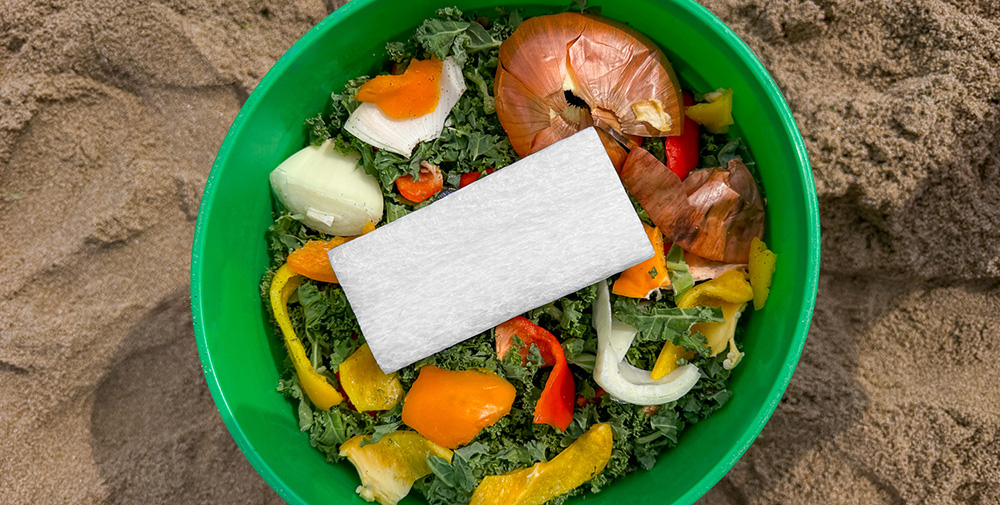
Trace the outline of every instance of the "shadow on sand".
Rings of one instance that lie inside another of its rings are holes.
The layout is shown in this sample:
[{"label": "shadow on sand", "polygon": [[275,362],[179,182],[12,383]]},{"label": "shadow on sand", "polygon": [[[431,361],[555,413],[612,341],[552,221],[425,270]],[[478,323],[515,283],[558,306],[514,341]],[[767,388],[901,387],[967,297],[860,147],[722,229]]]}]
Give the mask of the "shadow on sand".
[{"label": "shadow on sand", "polygon": [[166,296],[136,324],[124,341],[97,390],[91,423],[93,453],[109,492],[108,504],[278,504],[283,503],[251,467],[229,435],[214,405],[201,370],[193,333],[187,286]]}]

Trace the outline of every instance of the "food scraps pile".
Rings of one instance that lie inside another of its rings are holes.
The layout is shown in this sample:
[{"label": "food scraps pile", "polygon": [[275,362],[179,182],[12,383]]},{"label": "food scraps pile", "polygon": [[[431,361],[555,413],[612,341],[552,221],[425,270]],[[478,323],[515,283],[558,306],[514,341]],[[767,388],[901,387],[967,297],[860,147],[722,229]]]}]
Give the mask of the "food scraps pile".
[{"label": "food scraps pile", "polygon": [[[305,121],[310,144],[274,169],[269,179],[276,198],[276,219],[266,235],[272,264],[260,287],[290,357],[277,390],[297,404],[300,428],[329,461],[350,460],[360,475],[359,495],[367,500],[393,505],[415,488],[432,504],[539,504],[599,490],[626,473],[652,467],[661,451],[676,444],[681,430],[720,409],[733,394],[726,387],[731,370],[742,361],[740,318],[765,304],[776,259],[763,242],[765,203],[745,144],[728,134],[734,97],[731,89],[683,91],[668,61],[652,41],[620,23],[586,13],[566,12],[523,19],[518,12],[497,11],[491,18],[471,16],[449,7],[421,24],[410,39],[386,44],[386,62],[379,75],[351,79],[331,100],[327,112]],[[652,246],[653,256],[605,280],[574,291],[392,373],[385,373],[370,349],[328,256],[330,250],[442,199],[512,163],[593,126]]]}]

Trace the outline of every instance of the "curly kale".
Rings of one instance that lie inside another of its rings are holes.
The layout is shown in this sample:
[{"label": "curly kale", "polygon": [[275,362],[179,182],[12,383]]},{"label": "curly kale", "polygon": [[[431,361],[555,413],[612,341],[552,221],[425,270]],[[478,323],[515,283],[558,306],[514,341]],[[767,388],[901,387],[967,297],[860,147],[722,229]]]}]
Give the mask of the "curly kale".
[{"label": "curly kale", "polygon": [[401,202],[392,190],[394,181],[404,175],[417,176],[422,161],[440,166],[445,177],[445,189],[457,189],[461,174],[499,168],[510,164],[517,158],[495,114],[495,103],[492,95],[500,42],[521,22],[519,14],[502,12],[492,21],[482,18],[471,18],[455,8],[439,9],[436,16],[425,21],[409,40],[389,42],[386,47],[388,57],[380,73],[401,72],[412,58],[435,57],[442,60],[450,57],[461,66],[469,88],[454,107],[439,138],[419,144],[408,158],[385,150],[378,150],[342,130],[347,119],[360,103],[354,98],[360,86],[370,78],[366,75],[349,81],[341,92],[332,94],[328,114],[307,119],[305,126],[310,144],[317,145],[327,138],[334,138],[338,150],[345,154],[354,153],[360,155],[359,165],[378,180],[386,197],[394,202],[386,207],[386,220],[391,221],[415,209],[409,202]]}]

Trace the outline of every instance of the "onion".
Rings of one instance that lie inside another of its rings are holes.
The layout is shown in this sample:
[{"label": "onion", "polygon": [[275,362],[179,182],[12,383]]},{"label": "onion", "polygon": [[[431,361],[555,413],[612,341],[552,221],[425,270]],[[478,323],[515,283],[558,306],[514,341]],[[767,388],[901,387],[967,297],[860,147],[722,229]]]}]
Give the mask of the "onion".
[{"label": "onion", "polygon": [[593,323],[598,335],[598,349],[594,372],[595,381],[607,392],[620,401],[641,405],[659,405],[679,399],[692,389],[700,377],[700,370],[694,365],[688,364],[680,367],[660,379],[655,380],[650,377],[650,371],[637,368],[626,361],[625,356],[637,332],[636,328],[612,318],[609,291],[606,282],[598,282],[598,294],[593,311]]},{"label": "onion", "polygon": [[716,278],[729,271],[747,267],[747,263],[728,263],[717,261],[709,260],[690,252],[685,252],[684,258],[693,281],[697,282]]},{"label": "onion", "polygon": [[439,80],[440,94],[437,106],[433,112],[418,117],[406,119],[396,119],[387,115],[373,103],[362,103],[349,117],[345,124],[344,129],[359,139],[375,147],[409,157],[417,143],[435,139],[439,137],[450,112],[467,88],[460,67],[449,57],[442,63],[442,74]]},{"label": "onion", "polygon": [[[589,126],[596,126],[606,133],[604,140],[612,160],[624,160],[624,149],[610,138],[624,138],[624,134],[657,137],[680,134],[683,123],[681,90],[670,63],[651,41],[629,28],[606,19],[574,13],[564,13],[526,19],[501,46],[496,81],[496,107],[498,116],[517,154],[526,156]],[[586,103],[587,109],[569,104],[567,92]]]},{"label": "onion", "polygon": [[748,169],[739,159],[730,160],[726,168],[720,167],[694,171],[683,181],[650,153],[638,147],[631,150],[620,173],[624,186],[638,201],[654,223],[667,238],[684,249],[709,260],[733,264],[744,264],[748,262],[751,241],[754,237],[761,238],[764,230],[764,209],[759,190]]},{"label": "onion", "polygon": [[376,179],[357,167],[359,156],[355,154],[345,155],[335,149],[331,138],[321,145],[306,147],[291,156],[279,165],[270,175],[271,186],[281,204],[309,227],[327,234],[345,236],[359,235],[367,222],[379,223],[383,212],[383,198],[381,189]]}]

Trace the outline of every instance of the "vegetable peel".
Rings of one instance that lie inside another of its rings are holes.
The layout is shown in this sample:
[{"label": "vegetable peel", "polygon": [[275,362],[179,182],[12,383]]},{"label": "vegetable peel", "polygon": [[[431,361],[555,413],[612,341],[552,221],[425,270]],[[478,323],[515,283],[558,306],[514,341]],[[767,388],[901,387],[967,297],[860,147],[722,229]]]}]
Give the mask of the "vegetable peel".
[{"label": "vegetable peel", "polygon": [[746,263],[728,263],[710,260],[685,250],[684,258],[687,264],[689,272],[695,282],[713,279],[722,275],[729,271],[748,267]]},{"label": "vegetable peel", "polygon": [[716,168],[693,171],[683,181],[650,153],[642,148],[635,148],[630,151],[619,174],[626,188],[639,202],[650,218],[666,237],[686,250],[710,260],[732,263],[747,263],[749,256],[751,239],[763,236],[764,224],[763,200],[750,172],[739,159],[730,160],[726,168]]},{"label": "vegetable peel", "polygon": [[[596,126],[607,133],[614,129],[617,133],[659,137],[679,134],[683,118],[680,87],[671,65],[654,43],[625,25],[594,16],[569,12],[559,14],[533,17],[522,22],[514,32],[500,47],[495,93],[497,114],[516,152],[523,157],[587,127]],[[613,160],[624,157],[622,147],[605,143]],[[583,109],[569,102],[567,93],[587,104],[588,108]]]},{"label": "vegetable peel", "polygon": [[660,131],[670,131],[672,120],[670,116],[664,109],[660,100],[654,99],[637,102],[632,105],[632,109],[637,121],[648,123],[652,127]]}]

